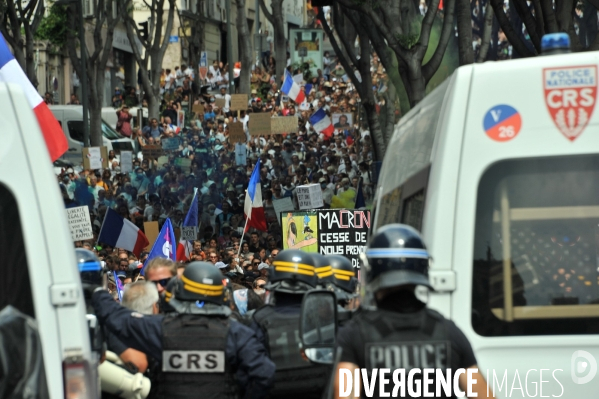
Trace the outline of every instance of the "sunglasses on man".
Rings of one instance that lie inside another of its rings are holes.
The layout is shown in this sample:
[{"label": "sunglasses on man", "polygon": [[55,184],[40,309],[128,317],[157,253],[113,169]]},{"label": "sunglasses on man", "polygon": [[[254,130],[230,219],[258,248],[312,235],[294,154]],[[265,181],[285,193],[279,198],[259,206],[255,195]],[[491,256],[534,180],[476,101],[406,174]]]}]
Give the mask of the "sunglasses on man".
[{"label": "sunglasses on man", "polygon": [[151,282],[155,283],[156,285],[160,284],[162,287],[166,288],[167,284],[169,283],[172,278],[171,276],[170,278],[166,278],[157,280],[152,280]]}]

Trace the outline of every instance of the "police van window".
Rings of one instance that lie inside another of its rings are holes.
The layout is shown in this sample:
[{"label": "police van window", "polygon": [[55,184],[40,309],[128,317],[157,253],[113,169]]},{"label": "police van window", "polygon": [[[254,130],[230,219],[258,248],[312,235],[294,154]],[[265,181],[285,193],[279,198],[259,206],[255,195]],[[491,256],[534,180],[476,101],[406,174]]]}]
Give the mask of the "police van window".
[{"label": "police van window", "polygon": [[83,143],[83,122],[81,121],[68,121],[67,124],[70,136],[73,140]]},{"label": "police van window", "polygon": [[484,336],[575,334],[599,334],[599,227],[599,155],[503,161],[492,166],[482,177],[478,189],[473,263],[472,324],[475,331]]},{"label": "police van window", "polygon": [[0,268],[0,310],[10,304],[27,315],[35,317],[29,274],[19,213],[14,196],[4,185],[0,184],[0,251],[1,257]]},{"label": "police van window", "polygon": [[379,185],[383,188],[378,210],[377,228],[386,224],[402,222],[402,215],[406,212],[402,211],[403,202],[407,198],[402,187],[407,181],[430,167],[433,147],[444,98],[453,79],[448,79],[429,94],[413,109],[404,117],[396,127],[392,138],[388,146],[379,179]]}]

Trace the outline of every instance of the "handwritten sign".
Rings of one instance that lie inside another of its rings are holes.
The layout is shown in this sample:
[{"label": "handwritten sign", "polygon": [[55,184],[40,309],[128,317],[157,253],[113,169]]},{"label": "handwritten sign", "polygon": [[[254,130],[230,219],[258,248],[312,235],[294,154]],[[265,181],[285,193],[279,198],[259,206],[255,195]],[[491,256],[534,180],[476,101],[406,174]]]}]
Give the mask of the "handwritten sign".
[{"label": "handwritten sign", "polygon": [[298,201],[298,205],[300,210],[307,209],[311,209],[318,208],[323,206],[322,193],[319,184],[310,184],[296,187],[296,192]]},{"label": "handwritten sign", "polygon": [[298,131],[298,116],[288,116],[286,117],[281,117],[271,118],[271,134],[294,133]]},{"label": "handwritten sign", "polygon": [[215,98],[215,103],[214,101],[213,105],[218,107],[219,108],[224,108],[225,106],[226,100],[223,98]]},{"label": "handwritten sign", "polygon": [[121,151],[120,157],[120,161],[121,173],[128,173],[132,172],[132,152],[130,151]]},{"label": "handwritten sign", "polygon": [[197,240],[197,234],[198,230],[197,227],[193,226],[191,227],[182,227],[181,230],[181,239],[188,241],[193,241]]},{"label": "handwritten sign", "polygon": [[271,117],[270,113],[250,113],[249,125],[248,125],[250,133],[253,136],[265,135],[269,135],[271,130]]},{"label": "handwritten sign", "polygon": [[163,150],[161,146],[159,145],[147,145],[142,148],[142,153],[144,158],[151,158],[156,159],[162,155],[163,154]]},{"label": "handwritten sign", "polygon": [[82,150],[83,160],[83,165],[84,169],[99,169],[108,167],[108,153],[106,147],[87,147]]},{"label": "handwritten sign", "polygon": [[144,222],[144,231],[147,238],[148,238],[149,244],[144,250],[150,250],[157,238],[159,234],[159,225],[157,221],[152,221],[148,222]]},{"label": "handwritten sign", "polygon": [[188,158],[176,158],[174,162],[175,166],[177,166],[181,167],[182,170],[186,172],[189,172],[191,168],[191,164],[192,160]]},{"label": "handwritten sign", "polygon": [[231,99],[230,108],[231,111],[243,110],[247,110],[248,106],[248,95],[246,94],[233,94],[235,95],[231,95]]},{"label": "handwritten sign", "polygon": [[178,150],[179,148],[179,138],[163,138],[161,141],[162,149],[166,151]]},{"label": "handwritten sign", "polygon": [[193,104],[192,110],[196,115],[203,114],[204,112],[204,106],[205,105],[197,103],[199,104]]},{"label": "handwritten sign", "polygon": [[242,142],[245,143],[246,141],[246,137],[243,126],[243,123],[239,122],[233,122],[228,125],[229,129],[229,142],[232,143]]},{"label": "handwritten sign", "polygon": [[84,240],[93,239],[94,236],[88,207],[86,206],[77,207],[66,209],[68,223],[73,241],[79,241]]}]

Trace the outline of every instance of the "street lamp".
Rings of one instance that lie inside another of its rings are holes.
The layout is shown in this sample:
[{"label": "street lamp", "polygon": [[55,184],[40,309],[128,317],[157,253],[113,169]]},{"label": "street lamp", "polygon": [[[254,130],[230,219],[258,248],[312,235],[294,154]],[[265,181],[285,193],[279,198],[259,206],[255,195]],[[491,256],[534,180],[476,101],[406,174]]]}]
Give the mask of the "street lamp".
[{"label": "street lamp", "polygon": [[84,30],[83,7],[82,0],[59,0],[54,3],[56,5],[69,5],[75,3],[78,10],[79,22],[79,37],[80,43],[81,69],[82,76],[80,78],[82,93],[83,128],[83,133],[84,147],[90,147],[90,132],[88,120],[88,105],[87,82],[87,72],[86,63],[87,59]]}]

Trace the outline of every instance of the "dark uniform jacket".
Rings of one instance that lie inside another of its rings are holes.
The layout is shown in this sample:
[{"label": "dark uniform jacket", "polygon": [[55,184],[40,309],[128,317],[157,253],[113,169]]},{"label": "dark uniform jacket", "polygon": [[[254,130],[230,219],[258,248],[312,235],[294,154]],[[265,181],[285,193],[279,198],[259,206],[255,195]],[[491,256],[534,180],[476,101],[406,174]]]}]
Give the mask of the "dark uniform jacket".
[{"label": "dark uniform jacket", "polygon": [[[225,357],[232,370],[236,370],[235,376],[240,388],[245,394],[244,398],[262,398],[267,395],[272,385],[275,372],[275,367],[268,357],[265,348],[259,341],[251,329],[237,322],[232,320],[226,342]],[[160,315],[147,316],[130,310],[121,306],[105,291],[98,291],[93,294],[92,300],[98,320],[120,339],[127,346],[141,351],[161,362],[163,353],[162,342],[162,327],[164,316]]]}]

